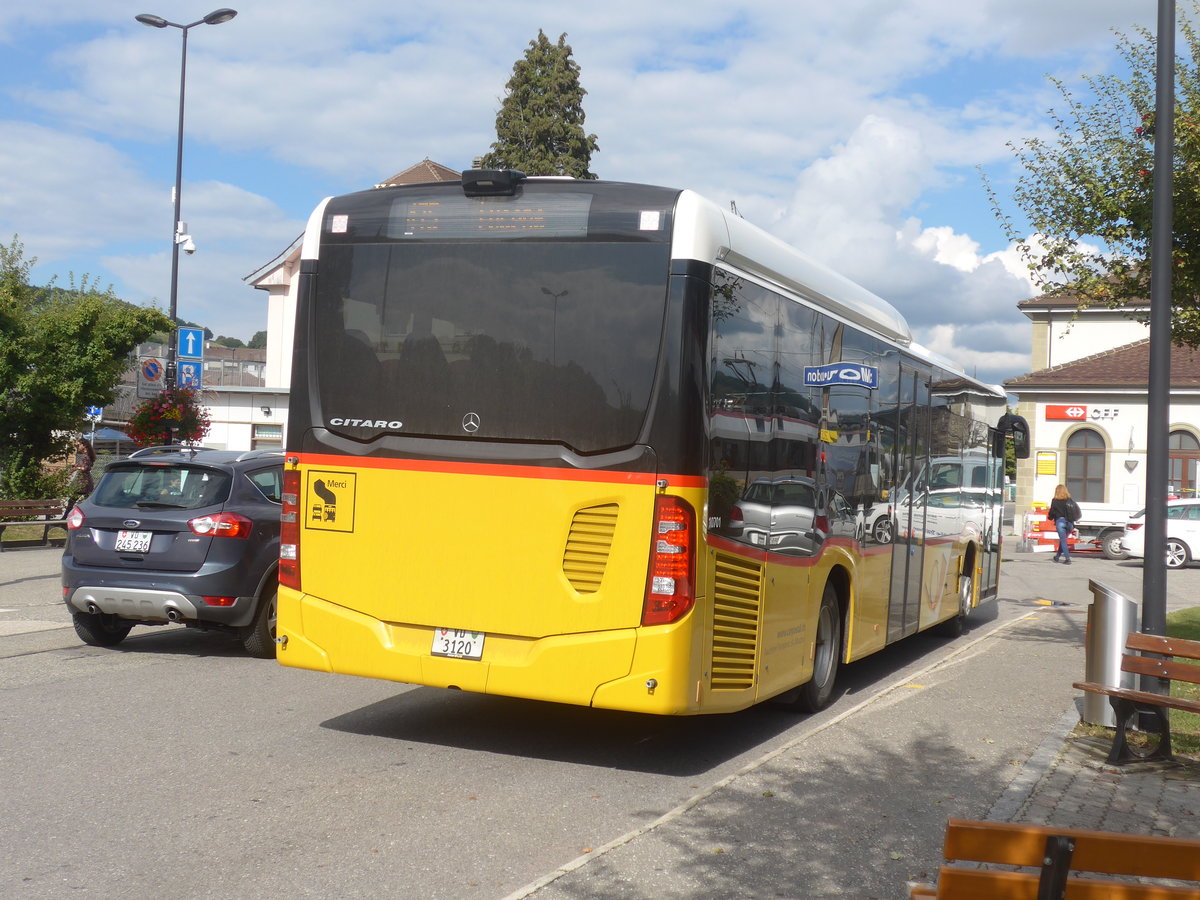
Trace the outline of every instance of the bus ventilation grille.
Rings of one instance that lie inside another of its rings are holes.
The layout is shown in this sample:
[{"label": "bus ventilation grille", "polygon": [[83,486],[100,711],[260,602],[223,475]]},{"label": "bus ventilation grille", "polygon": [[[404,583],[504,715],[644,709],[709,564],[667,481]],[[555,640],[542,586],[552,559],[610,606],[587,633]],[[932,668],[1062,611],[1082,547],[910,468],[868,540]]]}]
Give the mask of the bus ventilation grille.
[{"label": "bus ventilation grille", "polygon": [[581,594],[594,593],[600,588],[609,556],[617,522],[619,506],[615,503],[581,509],[576,512],[572,521],[563,557],[563,572],[575,590]]},{"label": "bus ventilation grille", "polygon": [[715,692],[743,690],[753,687],[755,678],[761,605],[762,570],[760,564],[736,556],[717,553],[714,580],[714,619],[711,667],[711,690]]}]

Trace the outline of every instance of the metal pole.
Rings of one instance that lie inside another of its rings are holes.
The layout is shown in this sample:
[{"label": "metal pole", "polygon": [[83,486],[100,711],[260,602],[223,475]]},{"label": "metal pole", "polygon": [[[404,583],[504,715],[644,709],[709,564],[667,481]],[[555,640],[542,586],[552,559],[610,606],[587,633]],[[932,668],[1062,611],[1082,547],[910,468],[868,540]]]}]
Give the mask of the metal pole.
[{"label": "metal pole", "polygon": [[[1143,578],[1142,631],[1152,634],[1164,634],[1166,625],[1166,574],[1165,557],[1168,471],[1173,233],[1174,85],[1175,65],[1175,0],[1158,0],[1156,101],[1151,259],[1151,281],[1147,418],[1148,434],[1146,482],[1146,537]],[[1163,692],[1163,685],[1157,678],[1143,679],[1143,689]]]},{"label": "metal pole", "polygon": [[179,99],[176,165],[173,208],[174,218],[172,233],[172,261],[170,287],[169,316],[172,322],[172,332],[169,337],[167,352],[167,363],[164,383],[167,388],[174,388],[176,384],[177,362],[176,334],[177,324],[178,289],[181,219],[181,193],[183,154],[187,43],[188,33],[191,26],[181,26],[182,42]]}]

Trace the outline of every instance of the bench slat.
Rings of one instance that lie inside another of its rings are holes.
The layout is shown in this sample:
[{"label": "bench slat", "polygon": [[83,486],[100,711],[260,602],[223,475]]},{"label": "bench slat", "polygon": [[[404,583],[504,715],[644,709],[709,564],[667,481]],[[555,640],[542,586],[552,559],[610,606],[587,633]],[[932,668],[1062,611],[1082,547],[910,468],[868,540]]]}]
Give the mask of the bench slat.
[{"label": "bench slat", "polygon": [[[1038,874],[970,869],[946,866],[939,870],[937,897],[952,900],[959,898],[979,900],[1038,900]],[[1071,877],[1067,881],[1065,900],[1200,900],[1200,888],[1177,887],[1128,883]]]},{"label": "bench slat", "polygon": [[1064,835],[1075,840],[1076,846],[1071,862],[1071,870],[1135,876],[1200,881],[1200,840],[1105,832],[1082,829],[1064,829],[1009,823],[983,822],[951,819],[947,826],[944,854],[947,859],[1025,866],[1041,867],[1048,835]]},{"label": "bench slat", "polygon": [[1131,631],[1127,637],[1126,649],[1183,657],[1200,661],[1200,641],[1191,641],[1186,639],[1147,634]]},{"label": "bench slat", "polygon": [[1154,706],[1161,706],[1182,711],[1200,714],[1200,702],[1133,689],[1115,688],[1094,683],[1074,683],[1072,687],[1090,692],[1126,699],[1138,703]]},{"label": "bench slat", "polygon": [[1174,661],[1170,659],[1125,655],[1122,660],[1122,670],[1132,673],[1155,676],[1172,680],[1193,683],[1200,683],[1200,666],[1194,663]]}]

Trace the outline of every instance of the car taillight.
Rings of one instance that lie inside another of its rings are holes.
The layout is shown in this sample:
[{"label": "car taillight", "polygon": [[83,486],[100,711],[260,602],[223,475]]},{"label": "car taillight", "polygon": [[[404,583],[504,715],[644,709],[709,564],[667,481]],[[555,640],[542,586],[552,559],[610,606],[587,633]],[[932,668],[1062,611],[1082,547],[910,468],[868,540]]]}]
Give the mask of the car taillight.
[{"label": "car taillight", "polygon": [[297,590],[301,589],[299,549],[300,530],[299,509],[300,473],[296,470],[285,469],[283,476],[280,558],[278,577],[280,585]]},{"label": "car taillight", "polygon": [[730,514],[730,522],[744,522],[744,517],[743,512],[741,508],[735,505]]},{"label": "car taillight", "polygon": [[1126,528],[1127,531],[1134,531],[1141,528],[1144,523],[1127,523]]},{"label": "car taillight", "polygon": [[656,625],[674,622],[686,614],[694,606],[695,536],[695,514],[690,504],[678,497],[661,495],[656,498],[655,513],[647,585],[642,618],[642,625]]},{"label": "car taillight", "polygon": [[66,519],[66,523],[69,530],[76,530],[82,527],[85,521],[85,517],[80,508],[77,506],[71,510]]},{"label": "car taillight", "polygon": [[248,518],[239,514],[230,512],[222,513],[198,517],[189,521],[188,526],[193,533],[203,536],[238,538],[247,538],[251,535],[253,528],[253,522]]}]

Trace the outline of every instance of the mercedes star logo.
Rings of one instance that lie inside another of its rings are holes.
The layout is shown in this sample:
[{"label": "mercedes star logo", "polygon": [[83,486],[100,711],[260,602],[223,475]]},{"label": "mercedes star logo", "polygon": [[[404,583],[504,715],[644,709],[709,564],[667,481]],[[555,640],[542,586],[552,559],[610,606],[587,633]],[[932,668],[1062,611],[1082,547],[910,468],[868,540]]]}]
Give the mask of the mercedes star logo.
[{"label": "mercedes star logo", "polygon": [[475,412],[469,412],[463,417],[462,424],[464,431],[470,433],[474,433],[480,428],[480,418]]}]

